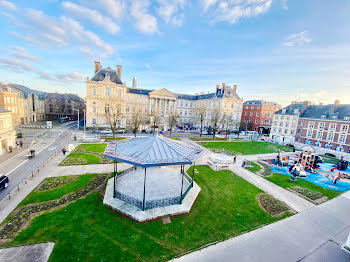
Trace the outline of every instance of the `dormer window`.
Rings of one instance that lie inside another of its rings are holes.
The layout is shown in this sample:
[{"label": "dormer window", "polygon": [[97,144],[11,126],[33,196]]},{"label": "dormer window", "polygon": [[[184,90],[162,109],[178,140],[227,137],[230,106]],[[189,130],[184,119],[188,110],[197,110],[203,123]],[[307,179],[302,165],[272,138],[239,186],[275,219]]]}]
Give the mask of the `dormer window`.
[{"label": "dormer window", "polygon": [[[326,115],[321,115],[321,118],[324,119],[326,118]],[[333,117],[333,119],[334,119],[334,118]]]},{"label": "dormer window", "polygon": [[350,117],[349,116],[345,116],[344,119],[345,120],[350,120]]},{"label": "dormer window", "polygon": [[332,116],[332,119],[337,119],[339,117],[335,116]]}]

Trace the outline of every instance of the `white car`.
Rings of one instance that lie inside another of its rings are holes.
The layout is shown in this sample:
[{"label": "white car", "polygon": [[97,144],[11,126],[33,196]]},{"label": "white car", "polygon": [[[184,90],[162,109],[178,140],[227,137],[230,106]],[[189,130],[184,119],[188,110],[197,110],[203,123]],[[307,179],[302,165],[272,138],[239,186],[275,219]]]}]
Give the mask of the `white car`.
[{"label": "white car", "polygon": [[106,129],[102,131],[101,130],[101,134],[112,134],[112,130],[110,129]]}]

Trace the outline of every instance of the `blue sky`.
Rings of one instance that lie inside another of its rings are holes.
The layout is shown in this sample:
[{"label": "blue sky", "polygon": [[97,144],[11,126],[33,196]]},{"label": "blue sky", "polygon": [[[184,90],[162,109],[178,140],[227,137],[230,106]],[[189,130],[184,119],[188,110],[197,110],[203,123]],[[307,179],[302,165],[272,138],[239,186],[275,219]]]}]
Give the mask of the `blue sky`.
[{"label": "blue sky", "polygon": [[47,91],[70,92],[85,96],[85,78],[93,76],[93,61],[100,61],[102,66],[114,68],[119,63],[123,68],[123,80],[130,86],[135,75],[138,80],[138,87],[150,89],[166,88],[178,93],[213,92],[217,83],[238,84],[238,95],[246,99],[262,99],[276,101],[284,105],[295,99],[310,99],[314,102],[332,103],[337,98],[343,103],[350,103],[350,0],[329,1],[325,0],[199,0],[195,1],[183,0],[94,0],[63,1],[47,0],[25,1],[0,0],[0,40],[0,81],[16,83]]}]

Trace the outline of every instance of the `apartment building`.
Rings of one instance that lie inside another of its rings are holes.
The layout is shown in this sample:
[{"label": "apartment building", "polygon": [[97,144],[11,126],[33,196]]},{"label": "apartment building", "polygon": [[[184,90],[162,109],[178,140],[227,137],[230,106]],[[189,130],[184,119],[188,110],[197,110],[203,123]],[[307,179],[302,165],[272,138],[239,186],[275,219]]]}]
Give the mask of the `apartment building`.
[{"label": "apartment building", "polygon": [[[136,78],[134,78],[132,87],[128,87],[122,80],[122,68],[119,64],[115,69],[108,68],[102,68],[99,62],[95,62],[94,72],[94,76],[86,81],[87,89],[86,103],[87,109],[86,119],[88,127],[110,127],[105,115],[106,110],[115,105],[119,105],[123,112],[123,116],[118,123],[119,128],[126,128],[129,124],[131,120],[133,112],[136,110],[143,114],[144,117],[149,118],[155,113],[159,114],[160,118],[159,129],[168,130],[167,118],[172,113],[177,112],[180,117],[180,123],[185,126],[198,127],[199,124],[195,116],[195,109],[200,103],[207,108],[207,112],[204,123],[206,126],[210,126],[210,115],[213,110],[219,110],[223,113],[225,112],[233,118],[232,129],[238,129],[242,108],[242,100],[237,93],[237,86],[217,85],[215,92],[206,94],[202,93],[193,95],[174,93],[165,88],[154,90],[141,89],[137,87],[137,83]],[[141,129],[150,129],[150,124],[146,121]]]},{"label": "apartment building", "polygon": [[302,143],[334,150],[350,153],[350,105],[340,104],[338,100],[334,104],[326,105],[314,105],[308,106],[304,112],[300,115],[296,134],[295,141]]},{"label": "apartment building", "polygon": [[270,138],[274,141],[278,143],[282,143],[286,144],[290,143],[294,143],[294,141],[297,129],[299,117],[311,103],[307,101],[305,102],[292,102],[292,104],[277,111],[273,115],[272,125],[270,133]]},{"label": "apartment building", "polygon": [[272,122],[272,118],[274,113],[282,108],[278,103],[261,100],[251,100],[243,103],[243,107],[242,114],[241,118],[246,124],[247,129],[251,131],[256,131],[261,134],[265,134],[269,133],[271,128]]},{"label": "apartment building", "polygon": [[56,120],[62,118],[67,118],[73,120],[77,120],[79,111],[80,119],[83,117],[85,108],[85,103],[83,99],[78,96],[74,94],[45,93],[45,114],[47,120]]},{"label": "apartment building", "polygon": [[0,106],[0,155],[8,151],[9,147],[10,146],[14,147],[15,143],[15,132],[13,128],[13,122],[12,115],[11,111],[8,110]]}]

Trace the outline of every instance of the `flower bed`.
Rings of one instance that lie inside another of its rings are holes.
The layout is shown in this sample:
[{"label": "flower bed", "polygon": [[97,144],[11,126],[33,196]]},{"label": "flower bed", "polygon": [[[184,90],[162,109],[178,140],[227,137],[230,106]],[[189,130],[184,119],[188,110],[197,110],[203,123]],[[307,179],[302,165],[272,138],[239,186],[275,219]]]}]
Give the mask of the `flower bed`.
[{"label": "flower bed", "polygon": [[324,197],[324,195],[319,192],[311,190],[307,188],[303,188],[298,186],[293,186],[295,187],[291,187],[290,189],[302,195],[311,200],[316,200]]},{"label": "flower bed", "polygon": [[45,179],[37,188],[36,191],[47,191],[56,188],[60,187],[70,182],[71,182],[77,178],[76,176],[69,176],[65,177],[54,177]]},{"label": "flower bed", "polygon": [[274,198],[274,197],[266,193],[262,193],[258,195],[258,200],[261,207],[267,212],[271,215],[277,217],[275,216],[280,216],[284,214],[285,212],[290,211],[290,209],[288,205],[287,205],[283,202]]},{"label": "flower bed", "polygon": [[79,189],[72,193],[65,195],[58,199],[52,200],[46,202],[29,205],[20,208],[13,213],[8,221],[1,227],[0,232],[0,239],[8,239],[14,237],[25,223],[27,222],[31,215],[35,215],[36,213],[52,209],[76,200],[87,195],[96,189],[106,181],[107,175],[100,175],[95,178],[88,184],[84,187]]}]

